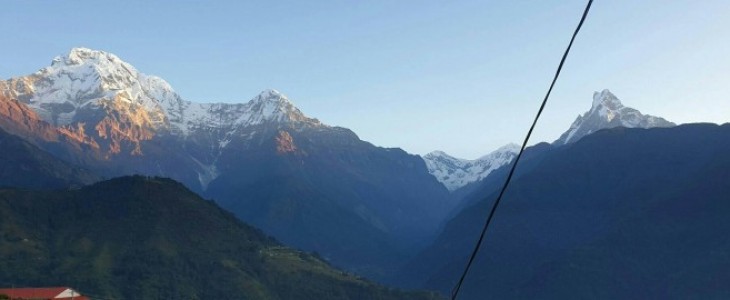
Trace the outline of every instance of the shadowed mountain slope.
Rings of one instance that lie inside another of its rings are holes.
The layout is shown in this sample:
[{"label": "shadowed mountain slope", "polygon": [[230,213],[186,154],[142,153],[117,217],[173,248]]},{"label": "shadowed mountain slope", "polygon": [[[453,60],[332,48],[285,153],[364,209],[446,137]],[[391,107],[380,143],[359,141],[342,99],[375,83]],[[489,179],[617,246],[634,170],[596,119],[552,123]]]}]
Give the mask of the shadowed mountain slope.
[{"label": "shadowed mountain slope", "polygon": [[379,279],[430,240],[454,203],[445,187],[430,175],[422,159],[398,149],[381,148],[361,140],[351,130],[325,124],[304,114],[283,94],[275,90],[266,90],[244,103],[199,103],[183,99],[161,78],[144,74],[112,53],[84,48],[74,48],[68,54],[56,57],[50,65],[32,74],[0,81],[0,127],[19,136],[51,154],[108,178],[136,174],[173,178],[205,197],[212,198],[244,220],[260,228],[285,243],[310,251],[316,251],[336,265]]},{"label": "shadowed mountain slope", "polygon": [[99,179],[96,175],[67,163],[49,154],[17,136],[11,134],[0,129],[0,174],[0,187],[10,187],[40,189],[48,189],[63,188],[71,186],[80,186],[91,183]]},{"label": "shadowed mountain slope", "polygon": [[[685,298],[726,298],[730,291],[724,283],[730,279],[728,250],[730,242],[725,233],[730,227],[727,217],[730,213],[730,180],[730,125],[692,124],[669,128],[639,129],[616,128],[597,132],[569,145],[546,152],[536,165],[513,181],[493,221],[480,253],[464,286],[464,299],[503,298]],[[497,191],[466,208],[450,221],[434,244],[410,265],[428,264],[428,274],[419,276],[422,286],[449,292],[463,268],[495,196]]]}]

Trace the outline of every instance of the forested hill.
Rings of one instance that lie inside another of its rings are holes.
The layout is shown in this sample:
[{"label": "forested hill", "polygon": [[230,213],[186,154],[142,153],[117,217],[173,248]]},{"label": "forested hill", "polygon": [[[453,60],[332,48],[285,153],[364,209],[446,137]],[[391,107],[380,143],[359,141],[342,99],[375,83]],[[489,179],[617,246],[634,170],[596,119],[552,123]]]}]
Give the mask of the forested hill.
[{"label": "forested hill", "polygon": [[72,286],[85,294],[111,299],[435,299],[435,295],[424,293],[408,293],[385,288],[334,268],[315,256],[285,247],[256,229],[243,223],[211,202],[204,200],[177,182],[167,179],[135,176],[104,181],[78,190],[44,191],[0,190],[0,286]]}]

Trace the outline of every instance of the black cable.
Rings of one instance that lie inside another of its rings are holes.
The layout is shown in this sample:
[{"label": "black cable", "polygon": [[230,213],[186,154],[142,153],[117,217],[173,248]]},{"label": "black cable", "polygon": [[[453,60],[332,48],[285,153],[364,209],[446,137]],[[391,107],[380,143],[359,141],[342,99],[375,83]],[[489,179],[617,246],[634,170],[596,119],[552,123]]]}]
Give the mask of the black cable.
[{"label": "black cable", "polygon": [[558,78],[575,39],[581,28],[587,16],[593,1],[589,0],[586,6],[582,16],[563,55],[550,86],[535,117],[533,122],[522,144],[521,148],[512,165],[510,171],[498,196],[494,203],[482,229],[481,233],[468,262],[458,282],[452,291],[451,299],[454,300],[456,299],[466,276],[467,275],[480,248],[486,232],[489,226],[497,208],[513,176],[514,172],[540,116],[544,109],[555,84]]}]

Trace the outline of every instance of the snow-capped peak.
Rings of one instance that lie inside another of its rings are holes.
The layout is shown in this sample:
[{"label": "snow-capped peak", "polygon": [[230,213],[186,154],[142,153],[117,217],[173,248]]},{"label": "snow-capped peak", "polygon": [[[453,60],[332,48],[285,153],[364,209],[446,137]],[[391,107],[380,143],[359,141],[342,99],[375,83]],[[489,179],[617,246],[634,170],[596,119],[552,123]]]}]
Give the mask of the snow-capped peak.
[{"label": "snow-capped peak", "polygon": [[659,117],[641,114],[638,110],[624,106],[620,100],[612,93],[607,88],[600,92],[594,92],[593,97],[592,106],[590,110],[581,116],[578,116],[569,129],[564,133],[554,143],[558,145],[567,144],[578,140],[583,137],[599,130],[616,127],[637,128],[668,127],[675,126],[675,124]]},{"label": "snow-capped peak", "polygon": [[83,48],[74,48],[67,54],[54,58],[50,66],[43,68],[31,75],[0,81],[0,93],[7,97],[25,103],[45,121],[60,128],[68,134],[102,150],[107,157],[126,151],[133,155],[144,155],[142,141],[152,140],[159,136],[165,136],[165,142],[169,138],[186,140],[189,146],[207,150],[194,152],[193,159],[198,165],[200,182],[203,187],[217,176],[216,161],[226,147],[233,141],[249,142],[257,133],[269,132],[274,128],[285,126],[297,129],[316,127],[328,127],[315,119],[306,117],[284,94],[272,89],[265,90],[249,101],[242,103],[200,103],[183,100],[166,81],[159,77],[144,74],[115,55],[107,52]]},{"label": "snow-capped peak", "polygon": [[598,92],[594,92],[593,97],[593,101],[591,111],[600,109],[605,108],[613,110],[617,110],[623,108],[624,106],[618,98],[612,93],[607,89],[602,90],[604,91]]},{"label": "snow-capped peak", "polygon": [[85,48],[73,48],[68,54],[54,58],[51,65],[29,76],[11,79],[0,84],[8,86],[8,96],[26,103],[32,108],[46,121],[55,125],[66,125],[77,122],[87,122],[88,114],[103,107],[109,107],[109,102],[121,102],[126,104],[120,105],[131,111],[144,110],[148,123],[156,129],[167,129],[174,134],[178,133],[186,136],[193,130],[208,128],[238,127],[261,124],[267,122],[305,122],[312,124],[321,125],[317,120],[306,117],[285,95],[274,89],[267,89],[246,103],[235,104],[213,103],[196,103],[183,100],[166,81],[159,77],[142,74],[135,68],[115,55],[107,52]]},{"label": "snow-capped peak", "polygon": [[[144,81],[149,78],[139,72],[131,65],[125,62],[115,55],[107,52],[85,48],[73,48],[67,55],[54,58],[51,66],[42,69],[35,74],[46,78],[50,78],[66,76],[73,81],[77,81],[86,83],[87,92],[93,92],[93,89],[99,89],[102,91],[112,91],[129,89],[133,89],[140,81]],[[154,83],[162,83],[162,88],[171,89],[167,83],[156,77]],[[79,85],[74,88],[80,88]]]},{"label": "snow-capped peak", "polygon": [[319,124],[318,120],[309,118],[304,115],[288,98],[287,96],[274,89],[268,89],[263,91],[258,95],[245,104],[247,113],[243,114],[239,119],[250,125],[255,125],[267,122],[289,123],[296,122],[308,122],[314,124]]},{"label": "snow-capped peak", "polygon": [[288,114],[293,113],[302,114],[285,95],[274,89],[266,89],[247,103],[247,105],[251,107],[252,111],[261,115],[266,120],[278,120],[285,121]]},{"label": "snow-capped peak", "polygon": [[445,152],[440,150],[435,150],[433,151],[428,153],[423,157],[446,157],[450,159],[457,159]]},{"label": "snow-capped peak", "polygon": [[284,95],[277,90],[273,89],[265,89],[258,95],[253,99],[251,100],[258,101],[289,101],[289,99]]},{"label": "snow-capped peak", "polygon": [[41,69],[32,75],[8,80],[4,83],[12,87],[6,94],[29,105],[46,121],[55,125],[67,125],[84,119],[78,113],[93,111],[108,104],[119,103],[115,106],[131,109],[143,108],[146,112],[146,118],[155,126],[165,125],[168,109],[180,106],[181,99],[167,82],[158,77],[144,75],[115,55],[107,52],[85,48],[73,48],[68,54],[54,58],[50,66]]},{"label": "snow-capped peak", "polygon": [[469,160],[456,158],[442,151],[434,151],[427,154],[423,157],[429,172],[450,191],[456,190],[466,185],[480,180],[486,177],[495,170],[511,162],[516,156],[520,149],[520,146],[516,144],[508,144],[486,155],[474,160]]},{"label": "snow-capped peak", "polygon": [[137,73],[137,71],[130,65],[122,60],[114,54],[103,51],[90,49],[81,47],[72,48],[68,54],[64,56],[57,56],[53,61],[51,66],[54,67],[81,65],[87,63],[92,63],[101,66],[110,67],[114,67],[116,66],[128,68],[132,72]]},{"label": "snow-capped peak", "polygon": [[491,153],[484,156],[479,159],[484,158],[485,158],[490,156],[495,153],[516,153],[520,151],[521,147],[522,146],[515,143],[509,143],[499,148]]}]

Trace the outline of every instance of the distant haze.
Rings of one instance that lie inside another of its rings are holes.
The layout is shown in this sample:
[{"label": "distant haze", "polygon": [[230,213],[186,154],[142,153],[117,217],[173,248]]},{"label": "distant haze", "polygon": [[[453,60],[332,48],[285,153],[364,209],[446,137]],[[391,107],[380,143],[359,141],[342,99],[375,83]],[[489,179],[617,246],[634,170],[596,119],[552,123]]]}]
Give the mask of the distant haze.
[{"label": "distant haze", "polygon": [[[285,93],[306,115],[318,118],[325,123],[350,128],[365,140],[384,147],[400,147],[412,153],[424,154],[438,149],[460,158],[474,159],[510,142],[520,142],[547,88],[555,68],[586,1],[372,1],[364,2],[320,1],[219,1],[214,4],[188,1],[127,1],[119,3],[81,0],[72,2],[40,1],[8,1],[0,12],[4,44],[0,49],[0,79],[30,74],[50,64],[52,58],[80,46],[113,52],[143,72],[165,78],[183,98],[193,101],[244,102],[270,87]],[[579,115],[590,108],[593,92],[608,88],[626,105],[676,123],[699,122],[725,123],[730,115],[728,75],[730,68],[730,7],[725,0],[689,1],[596,1],[570,56],[532,142],[556,140]]]}]

